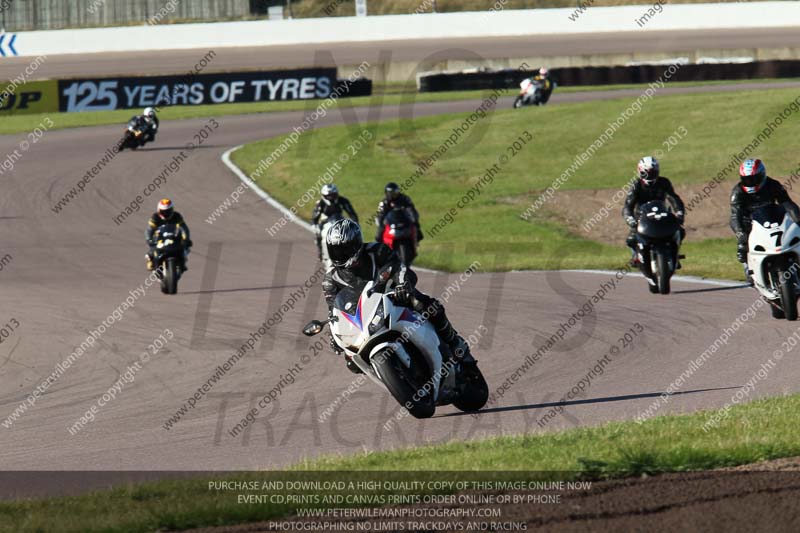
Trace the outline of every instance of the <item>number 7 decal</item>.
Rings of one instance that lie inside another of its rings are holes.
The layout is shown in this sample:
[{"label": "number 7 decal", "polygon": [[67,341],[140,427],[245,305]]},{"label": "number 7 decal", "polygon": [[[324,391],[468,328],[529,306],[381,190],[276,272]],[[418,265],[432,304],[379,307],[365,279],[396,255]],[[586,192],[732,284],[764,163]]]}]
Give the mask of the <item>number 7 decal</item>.
[{"label": "number 7 decal", "polygon": [[772,237],[776,237],[776,241],[775,245],[776,247],[780,247],[781,245],[781,241],[783,233],[783,231],[776,231],[778,232],[771,233],[770,236]]}]

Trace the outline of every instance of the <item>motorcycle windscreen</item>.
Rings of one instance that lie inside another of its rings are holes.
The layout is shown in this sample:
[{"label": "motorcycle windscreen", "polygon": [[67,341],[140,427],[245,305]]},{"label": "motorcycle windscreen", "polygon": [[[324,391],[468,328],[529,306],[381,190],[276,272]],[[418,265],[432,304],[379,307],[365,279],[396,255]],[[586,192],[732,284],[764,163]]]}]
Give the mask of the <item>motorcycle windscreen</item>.
[{"label": "motorcycle windscreen", "polygon": [[773,204],[771,205],[763,206],[753,211],[752,218],[752,222],[763,227],[780,226],[783,222],[786,212],[785,208],[781,205]]},{"label": "motorcycle windscreen", "polygon": [[355,317],[359,323],[360,322],[360,317],[358,311],[358,303],[363,290],[366,285],[366,282],[359,282],[356,287],[343,287],[338,293],[334,301],[333,307],[346,314],[351,317]]},{"label": "motorcycle windscreen", "polygon": [[652,239],[665,239],[672,238],[679,229],[679,224],[676,218],[669,210],[663,202],[659,201],[652,201],[641,205],[637,231],[640,235]]},{"label": "motorcycle windscreen", "polygon": [[154,236],[156,240],[161,239],[169,238],[177,241],[181,241],[183,237],[183,232],[179,229],[177,224],[168,223],[160,226],[156,229]]},{"label": "motorcycle windscreen", "polygon": [[409,238],[411,233],[411,227],[413,222],[406,210],[394,209],[388,213],[384,221],[385,225],[393,230],[394,230],[394,239],[400,239]]}]

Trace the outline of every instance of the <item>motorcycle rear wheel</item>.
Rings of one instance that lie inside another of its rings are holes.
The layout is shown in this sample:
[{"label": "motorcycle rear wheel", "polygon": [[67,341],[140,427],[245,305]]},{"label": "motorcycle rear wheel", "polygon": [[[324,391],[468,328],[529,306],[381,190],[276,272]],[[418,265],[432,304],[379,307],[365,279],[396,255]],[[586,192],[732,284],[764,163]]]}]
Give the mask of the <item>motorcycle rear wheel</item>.
[{"label": "motorcycle rear wheel", "polygon": [[484,407],[488,400],[489,394],[488,384],[479,368],[476,367],[466,376],[467,382],[465,389],[457,399],[453,401],[453,405],[461,411],[470,412],[477,411]]}]

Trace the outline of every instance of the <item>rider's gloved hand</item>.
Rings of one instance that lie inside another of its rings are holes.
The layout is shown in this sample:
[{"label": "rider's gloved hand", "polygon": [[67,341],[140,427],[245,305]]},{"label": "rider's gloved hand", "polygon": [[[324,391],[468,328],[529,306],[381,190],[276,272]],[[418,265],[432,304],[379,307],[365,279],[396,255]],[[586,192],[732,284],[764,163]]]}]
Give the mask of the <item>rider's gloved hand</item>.
[{"label": "rider's gloved hand", "polygon": [[414,287],[408,279],[402,283],[398,284],[395,288],[395,298],[399,304],[406,304],[410,302],[413,297],[414,291]]},{"label": "rider's gloved hand", "polygon": [[331,337],[330,335],[330,346],[332,349],[337,355],[341,355],[344,351],[336,342],[332,335]]},{"label": "rider's gloved hand", "polygon": [[636,227],[637,223],[636,224],[636,219],[632,216],[627,216],[625,219],[626,223],[631,227]]}]

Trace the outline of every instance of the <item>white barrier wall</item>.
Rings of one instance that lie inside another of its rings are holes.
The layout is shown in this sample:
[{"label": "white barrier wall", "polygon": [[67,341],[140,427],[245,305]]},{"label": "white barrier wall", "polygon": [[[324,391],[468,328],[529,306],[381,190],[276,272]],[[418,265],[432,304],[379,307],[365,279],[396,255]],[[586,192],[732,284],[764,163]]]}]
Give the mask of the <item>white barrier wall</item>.
[{"label": "white barrier wall", "polygon": [[[569,35],[582,33],[787,27],[800,26],[800,1],[710,4],[653,4],[634,6],[590,7],[573,20],[576,9],[550,9],[363,17],[348,17],[270,21],[229,22],[206,24],[185,24],[23,32],[16,34],[14,46],[18,55],[25,56],[181,49],[309,44],[362,41],[404,40],[441,38],[471,38],[555,34]],[[642,27],[636,22],[649,11],[651,16]],[[6,34],[6,44],[12,35]]]}]

